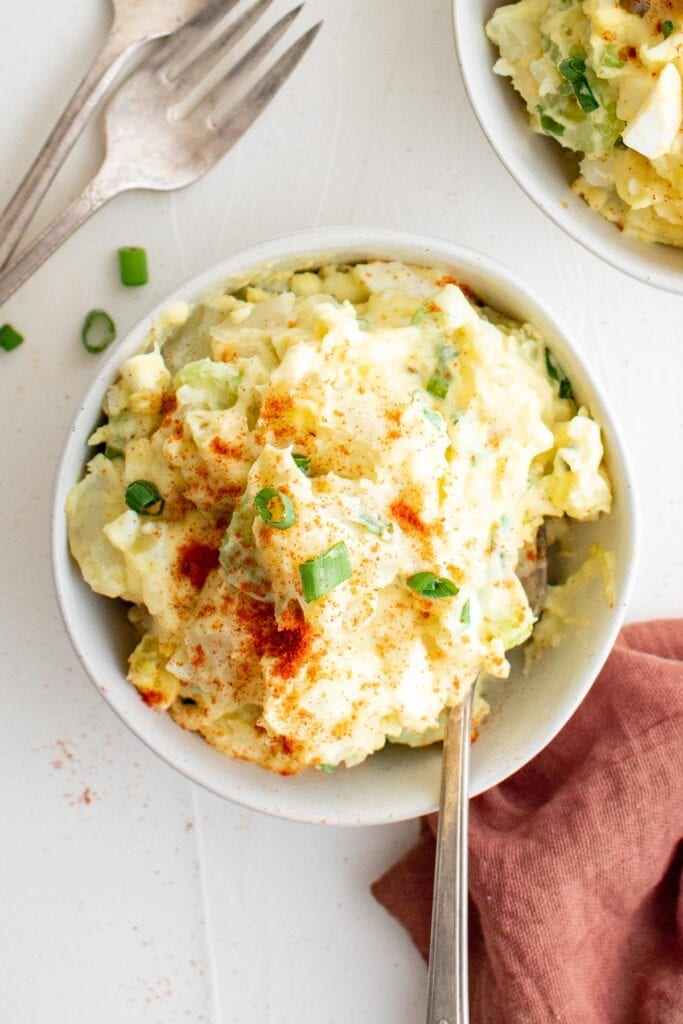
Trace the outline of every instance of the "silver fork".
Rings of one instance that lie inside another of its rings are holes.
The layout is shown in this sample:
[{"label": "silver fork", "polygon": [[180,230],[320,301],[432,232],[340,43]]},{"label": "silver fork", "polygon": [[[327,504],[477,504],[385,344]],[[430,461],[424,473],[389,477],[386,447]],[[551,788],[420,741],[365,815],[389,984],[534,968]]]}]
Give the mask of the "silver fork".
[{"label": "silver fork", "polygon": [[268,8],[272,0],[258,0],[208,44],[200,45],[220,24],[232,0],[213,0],[196,17],[164,43],[145,66],[133,73],[108,102],[105,119],[107,147],[103,165],[83,192],[0,276],[0,305],[10,297],[77,228],[113,196],[130,189],[170,190],[183,187],[197,180],[244,134],[296,67],[321,27],[322,21],[300,36],[240,99],[240,91],[302,9],[297,6],[273,25],[230,70],[223,74],[204,97],[193,99],[228,53]]},{"label": "silver fork", "polygon": [[[110,30],[101,50],[60,117],[34,162],[0,217],[0,268],[7,264],[60,166],[75,143],[90,115],[96,108],[125,62],[147,42],[170,34],[199,11],[207,0],[112,0],[113,18]],[[227,7],[236,0],[226,0]]]}]

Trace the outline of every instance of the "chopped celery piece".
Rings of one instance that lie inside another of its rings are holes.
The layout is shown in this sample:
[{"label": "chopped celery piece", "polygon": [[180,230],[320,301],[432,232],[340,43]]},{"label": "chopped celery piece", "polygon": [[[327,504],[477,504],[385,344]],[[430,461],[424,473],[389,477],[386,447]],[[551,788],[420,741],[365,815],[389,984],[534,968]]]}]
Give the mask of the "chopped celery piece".
[{"label": "chopped celery piece", "polygon": [[609,44],[604,49],[601,61],[602,65],[606,67],[618,69],[623,67],[625,62],[621,58],[616,48],[613,44]]}]

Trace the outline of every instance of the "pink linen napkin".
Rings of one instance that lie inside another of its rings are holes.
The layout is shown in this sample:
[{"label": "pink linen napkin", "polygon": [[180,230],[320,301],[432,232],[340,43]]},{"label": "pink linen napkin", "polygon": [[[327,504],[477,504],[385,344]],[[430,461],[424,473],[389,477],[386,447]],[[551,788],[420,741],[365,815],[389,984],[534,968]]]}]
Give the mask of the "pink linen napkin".
[{"label": "pink linen napkin", "polygon": [[[517,774],[470,803],[470,992],[472,1024],[683,1024],[683,619],[627,625],[586,700],[555,740]],[[435,815],[425,823],[419,843],[372,886],[374,895],[407,929],[423,956],[428,956],[435,839]]]}]

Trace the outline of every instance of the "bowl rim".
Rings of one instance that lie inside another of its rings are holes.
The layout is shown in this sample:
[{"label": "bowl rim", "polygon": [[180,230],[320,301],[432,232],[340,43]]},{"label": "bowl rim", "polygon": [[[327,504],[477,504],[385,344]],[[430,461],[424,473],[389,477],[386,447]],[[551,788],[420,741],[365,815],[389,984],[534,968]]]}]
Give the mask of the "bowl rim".
[{"label": "bowl rim", "polygon": [[[451,0],[451,23],[457,59],[463,83],[473,112],[486,139],[502,165],[525,194],[558,228],[593,255],[613,268],[642,283],[676,295],[683,294],[683,273],[677,280],[661,275],[655,264],[646,266],[645,256],[631,256],[625,250],[622,254],[609,252],[590,234],[577,227],[570,215],[550,204],[535,188],[531,175],[526,172],[522,165],[508,154],[502,137],[491,128],[479,102],[476,88],[470,73],[471,62],[463,44],[460,28],[460,11],[467,0]],[[643,247],[655,246],[661,243],[640,241]],[[591,211],[595,217],[605,220],[597,211]],[[618,227],[611,225],[615,233],[618,238]],[[667,246],[674,251],[676,247]]]},{"label": "bowl rim", "polygon": [[315,824],[350,825],[376,825],[411,819],[436,810],[436,804],[404,806],[398,814],[387,810],[351,814],[330,799],[330,813],[324,816],[301,808],[294,811],[280,807],[275,799],[256,799],[253,793],[229,792],[210,781],[192,761],[182,761],[166,748],[161,738],[144,732],[132,721],[121,700],[98,680],[98,673],[80,639],[77,617],[70,608],[66,592],[68,568],[71,563],[63,504],[66,465],[73,446],[85,444],[81,422],[94,390],[112,381],[122,362],[121,349],[141,345],[152,323],[172,303],[180,300],[197,301],[231,276],[258,270],[271,261],[321,256],[350,249],[365,250],[371,258],[373,247],[385,253],[374,258],[388,259],[387,250],[402,248],[423,252],[426,265],[443,262],[468,264],[472,273],[479,270],[494,282],[514,289],[537,315],[551,323],[558,337],[566,344],[607,418],[600,425],[608,428],[613,442],[613,456],[620,464],[627,538],[633,555],[624,571],[621,590],[612,610],[610,623],[593,652],[590,670],[584,668],[581,681],[559,707],[542,742],[519,757],[512,770],[469,794],[475,796],[504,780],[535,757],[560,731],[584,699],[609,654],[622,625],[635,580],[640,531],[640,512],[634,472],[619,426],[603,387],[562,323],[516,273],[489,256],[446,239],[369,227],[328,227],[288,233],[239,248],[205,266],[153,306],[115,343],[82,391],[63,438],[53,478],[51,501],[51,562],[54,588],[61,617],[76,655],[96,689],[136,737],[177,772],[216,795],[247,808],[294,821]]}]

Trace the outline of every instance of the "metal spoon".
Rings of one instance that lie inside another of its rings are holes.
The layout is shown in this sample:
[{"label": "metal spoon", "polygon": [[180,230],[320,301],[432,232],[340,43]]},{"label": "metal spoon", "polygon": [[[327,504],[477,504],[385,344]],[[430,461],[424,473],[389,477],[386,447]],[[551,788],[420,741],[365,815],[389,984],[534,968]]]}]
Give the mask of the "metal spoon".
[{"label": "metal spoon", "polygon": [[[200,11],[207,0],[112,0],[113,19],[109,34],[95,60],[63,112],[30,169],[0,217],[0,269],[7,264],[53,179],[81,132],[88,119],[129,57],[146,42],[168,35]],[[235,4],[236,0],[225,0],[224,7],[226,12]]]},{"label": "metal spoon", "polygon": [[[468,911],[468,817],[469,759],[472,711],[479,675],[465,700],[458,706],[451,708],[447,720],[443,745],[441,791],[437,839],[430,949],[426,1024],[469,1024],[467,915]],[[517,570],[533,612],[537,617],[545,602],[547,587],[547,547],[545,529],[542,525],[536,536],[536,557],[525,562]]]}]

